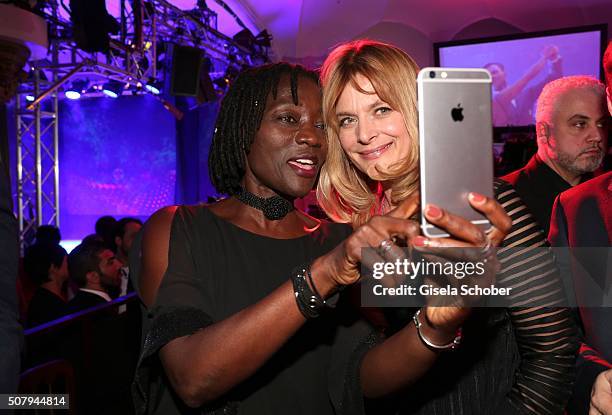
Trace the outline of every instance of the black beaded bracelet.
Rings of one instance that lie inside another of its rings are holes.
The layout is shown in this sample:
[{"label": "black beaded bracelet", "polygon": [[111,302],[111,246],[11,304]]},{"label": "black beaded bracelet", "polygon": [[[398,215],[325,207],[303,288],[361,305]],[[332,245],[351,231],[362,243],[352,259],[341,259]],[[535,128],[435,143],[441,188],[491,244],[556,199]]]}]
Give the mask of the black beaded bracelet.
[{"label": "black beaded bracelet", "polygon": [[314,282],[310,268],[310,264],[303,268],[305,269],[307,276],[307,281],[309,286],[317,297],[321,300],[325,308],[329,309],[330,308],[335,308],[339,300],[340,292],[346,288],[346,286],[342,286],[338,288],[335,293],[330,296],[326,299],[319,293]]},{"label": "black beaded bracelet", "polygon": [[321,295],[318,291],[312,277],[312,275],[309,264],[305,268],[308,283],[315,296],[322,300],[325,305],[325,301]]},{"label": "black beaded bracelet", "polygon": [[314,291],[310,287],[307,280],[310,280],[312,285],[312,278],[310,271],[310,264],[306,264],[295,269],[293,272],[291,277],[295,296],[298,307],[301,313],[308,319],[312,319],[318,317],[327,306],[326,301],[318,294],[313,284]]}]

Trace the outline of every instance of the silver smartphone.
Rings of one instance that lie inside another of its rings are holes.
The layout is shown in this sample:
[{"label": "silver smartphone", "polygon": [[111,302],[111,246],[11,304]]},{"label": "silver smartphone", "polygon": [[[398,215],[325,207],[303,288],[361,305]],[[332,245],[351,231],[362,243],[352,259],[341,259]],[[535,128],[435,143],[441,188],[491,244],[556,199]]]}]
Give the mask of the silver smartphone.
[{"label": "silver smartphone", "polygon": [[[493,197],[493,157],[492,134],[491,93],[491,77],[488,71],[480,69],[440,68],[427,67],[421,70],[417,78],[419,124],[421,205],[423,210],[428,203],[433,203],[449,212],[464,218],[486,230],[490,228],[490,223],[485,217],[471,207],[468,201],[468,192],[477,192],[489,197]],[[430,223],[421,214],[421,225],[423,233],[428,237],[442,237],[449,236],[446,232]]]}]

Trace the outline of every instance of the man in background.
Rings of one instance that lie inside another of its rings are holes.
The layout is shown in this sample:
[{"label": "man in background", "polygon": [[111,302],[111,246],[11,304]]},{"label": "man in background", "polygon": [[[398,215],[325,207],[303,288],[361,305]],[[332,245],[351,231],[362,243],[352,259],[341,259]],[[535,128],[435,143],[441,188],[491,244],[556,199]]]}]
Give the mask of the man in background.
[{"label": "man in background", "polygon": [[[77,376],[80,412],[90,414],[118,414],[131,413],[130,385],[134,366],[130,359],[132,355],[126,337],[126,318],[118,313],[116,307],[111,305],[103,311],[94,312],[85,321],[82,326],[75,326],[68,338],[70,359],[73,363]],[[81,287],[78,293],[69,303],[70,311],[75,312],[112,302],[113,292],[118,292],[121,279],[121,263],[102,241],[93,239],[76,247],[68,256],[68,265],[70,276]]]},{"label": "man in background", "polygon": [[116,255],[117,259],[122,263],[121,272],[121,277],[120,296],[123,296],[134,290],[129,285],[129,261],[128,256],[134,239],[143,226],[142,222],[138,219],[130,217],[126,217],[118,220],[116,227],[116,232],[114,241],[117,248]]},{"label": "man in background", "polygon": [[128,255],[135,237],[136,235],[141,229],[143,225],[141,220],[130,217],[126,217],[119,220],[116,225],[115,244],[117,247],[117,259],[121,262],[123,266],[128,266]]},{"label": "man in background", "polygon": [[70,278],[74,280],[80,288],[78,292],[68,305],[70,312],[74,312],[108,302],[119,292],[121,280],[121,262],[117,260],[116,255],[101,242],[97,241],[92,241],[78,245],[68,256],[68,266]]},{"label": "man in background", "polygon": [[501,178],[512,184],[543,229],[548,233],[553,203],[558,194],[592,177],[592,173],[601,165],[607,146],[608,124],[609,115],[606,108],[605,87],[599,80],[586,76],[570,76],[555,80],[547,84],[538,98],[536,117],[537,152],[524,167]]},{"label": "man in background", "polygon": [[63,288],[68,278],[67,255],[65,249],[58,244],[49,244],[40,242],[27,248],[24,258],[24,267],[29,279],[37,285],[36,291],[29,303],[26,322],[26,327],[33,327],[59,318],[65,315],[67,311]]},{"label": "man in background", "polygon": [[116,248],[114,240],[117,225],[117,221],[114,217],[106,215],[108,216],[103,216],[98,219],[95,224],[95,233],[105,244],[107,248],[114,252],[116,251]]}]

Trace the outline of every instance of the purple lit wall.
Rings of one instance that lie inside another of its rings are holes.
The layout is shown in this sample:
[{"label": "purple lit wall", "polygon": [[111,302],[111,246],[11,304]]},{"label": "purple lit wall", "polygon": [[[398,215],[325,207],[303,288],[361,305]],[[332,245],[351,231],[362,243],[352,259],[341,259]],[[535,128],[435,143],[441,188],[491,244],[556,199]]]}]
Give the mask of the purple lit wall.
[{"label": "purple lit wall", "polygon": [[175,121],[171,114],[164,109],[160,103],[148,96],[131,97],[125,96],[117,99],[103,98],[82,99],[77,101],[62,100],[60,111],[60,212],[62,239],[79,239],[94,231],[95,220],[102,215],[146,217],[161,207],[174,203],[176,175],[176,154]]}]

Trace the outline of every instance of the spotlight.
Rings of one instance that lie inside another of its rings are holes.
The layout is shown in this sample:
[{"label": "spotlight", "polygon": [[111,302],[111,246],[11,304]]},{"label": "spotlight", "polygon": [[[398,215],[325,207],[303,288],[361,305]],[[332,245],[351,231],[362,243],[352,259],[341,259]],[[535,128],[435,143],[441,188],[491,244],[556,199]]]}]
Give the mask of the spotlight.
[{"label": "spotlight", "polygon": [[152,80],[146,84],[145,87],[146,90],[155,95],[159,95],[160,93],[161,83],[158,81]]},{"label": "spotlight", "polygon": [[73,100],[76,100],[80,98],[81,97],[81,93],[77,91],[73,90],[66,90],[64,94],[66,98]]},{"label": "spotlight", "polygon": [[156,87],[153,85],[147,84],[145,87],[148,91],[156,95],[158,95],[160,92],[160,90]]},{"label": "spotlight", "polygon": [[31,95],[26,95],[25,98],[27,101],[32,102],[35,100],[35,97]]},{"label": "spotlight", "polygon": [[103,93],[108,96],[112,98],[116,98],[122,94],[123,90],[123,84],[120,82],[113,80],[111,80],[103,85],[102,90]]},{"label": "spotlight", "polygon": [[80,79],[82,80],[77,80],[73,81],[70,87],[66,89],[65,94],[66,98],[74,100],[78,99],[87,91],[89,84],[88,80],[84,79]]}]

